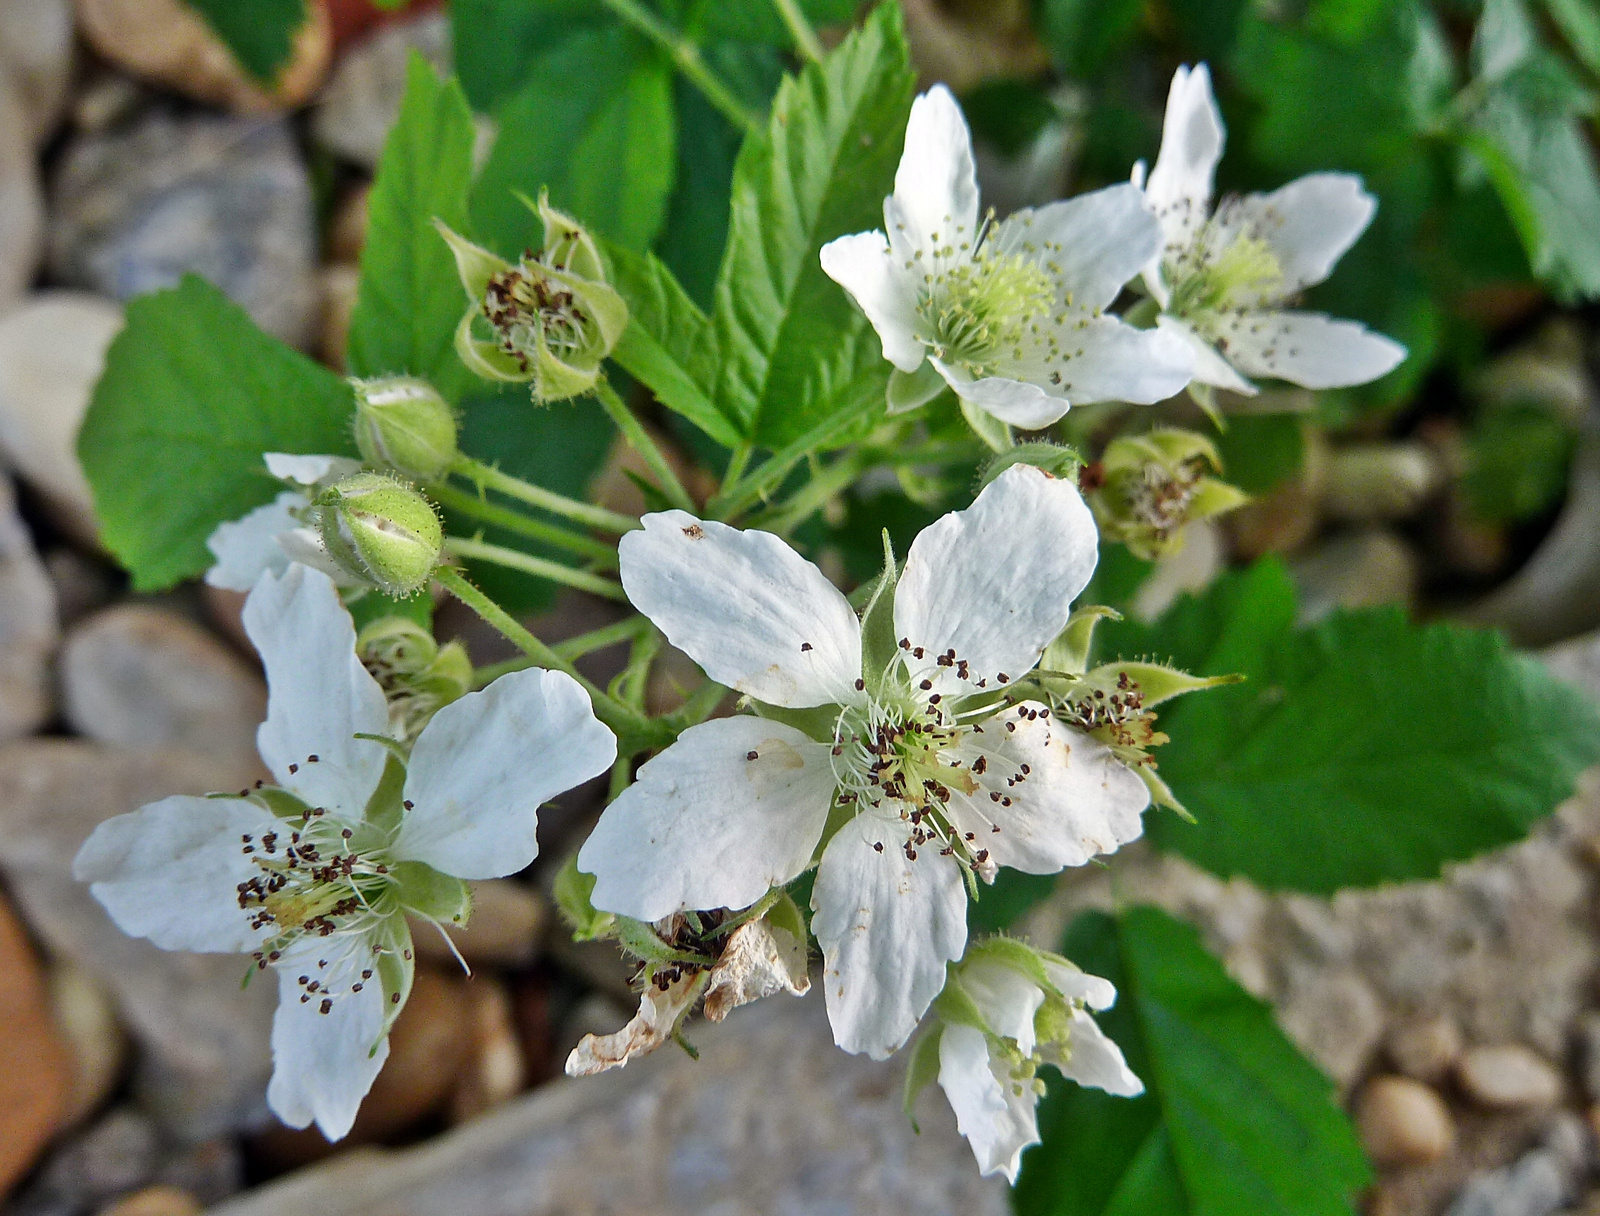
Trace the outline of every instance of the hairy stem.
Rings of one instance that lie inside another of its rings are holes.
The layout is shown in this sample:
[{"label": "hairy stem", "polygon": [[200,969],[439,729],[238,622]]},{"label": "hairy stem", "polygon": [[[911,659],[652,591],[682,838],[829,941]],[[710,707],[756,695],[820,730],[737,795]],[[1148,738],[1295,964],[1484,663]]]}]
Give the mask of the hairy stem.
[{"label": "hairy stem", "polygon": [[522,480],[493,467],[463,456],[452,470],[470,479],[481,488],[494,490],[516,500],[538,507],[555,515],[620,535],[640,527],[637,518],[567,497]]},{"label": "hairy stem", "polygon": [[[574,660],[589,653],[632,640],[654,627],[643,615],[635,615],[621,621],[551,644],[549,648],[563,660]],[[532,660],[525,656],[518,656],[501,662],[476,668],[474,672],[474,687],[481,688],[500,676],[532,666]]]},{"label": "hairy stem", "polygon": [[490,543],[457,537],[446,537],[445,550],[455,556],[485,561],[620,602],[627,602],[626,594],[619,583],[611,579],[550,560],[525,554],[519,551]]},{"label": "hairy stem", "polygon": [[679,71],[736,127],[746,132],[757,131],[760,125],[758,117],[745,106],[707,65],[694,42],[666,25],[638,0],[601,0],[617,17],[665,51]]},{"label": "hairy stem", "polygon": [[698,514],[698,508],[685,489],[660,448],[605,378],[601,377],[596,383],[594,391],[602,406],[618,427],[627,443],[641,456],[658,481],[660,489],[676,508]]},{"label": "hairy stem", "polygon": [[446,508],[518,534],[603,563],[606,568],[615,569],[617,564],[616,546],[556,525],[545,523],[447,484],[434,484],[425,488],[429,496]]}]

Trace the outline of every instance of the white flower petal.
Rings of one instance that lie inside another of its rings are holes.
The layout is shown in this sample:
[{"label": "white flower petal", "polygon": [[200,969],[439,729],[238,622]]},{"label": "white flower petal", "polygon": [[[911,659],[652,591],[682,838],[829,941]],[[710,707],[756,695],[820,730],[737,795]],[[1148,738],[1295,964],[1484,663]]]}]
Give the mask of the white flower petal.
[{"label": "white flower petal", "polygon": [[307,505],[306,495],[293,491],[283,491],[272,502],[256,508],[239,519],[221,523],[205,542],[217,561],[204,575],[208,585],[232,591],[249,592],[264,572],[282,573],[287,567],[289,559],[277,542],[278,534],[301,527],[301,521],[294,511]]},{"label": "white flower petal", "polygon": [[885,357],[903,372],[914,372],[924,361],[926,349],[916,338],[917,306],[916,288],[896,264],[883,233],[867,232],[838,238],[822,247],[820,258],[823,271],[847,291],[870,320],[880,339]]},{"label": "white flower petal", "polygon": [[914,100],[907,125],[903,153],[895,177],[894,198],[912,241],[918,248],[937,243],[957,245],[962,240],[971,241],[978,221],[978,190],[969,130],[957,100],[945,86],[937,85]]},{"label": "white flower petal", "polygon": [[562,672],[533,668],[501,676],[481,691],[470,693],[439,710],[414,743],[403,792],[409,806],[393,848],[396,858],[423,861],[444,873],[471,880],[499,877],[523,870],[537,856],[537,811],[543,802],[608,770],[616,756],[616,739],[594,716],[589,697],[574,679]]},{"label": "white flower petal", "polygon": [[1218,344],[1228,361],[1246,375],[1282,379],[1314,390],[1368,383],[1391,371],[1406,357],[1406,348],[1385,336],[1369,331],[1358,322],[1336,319],[1317,313],[1293,311],[1260,311],[1227,316],[1217,324]]},{"label": "white flower petal", "polygon": [[905,825],[863,812],[841,827],[826,847],[818,869],[812,897],[812,930],[824,955],[823,986],[836,1044],[847,1051],[884,1059],[902,1046],[946,981],[946,963],[960,957],[966,944],[966,893],[959,865],[931,844],[907,858]]},{"label": "white flower petal", "polygon": [[[336,1140],[347,1134],[390,1049],[384,1028],[386,1011],[383,984],[375,980],[364,983],[359,993],[349,989],[372,958],[372,940],[359,934],[322,940],[313,937],[295,945],[274,968],[279,978],[279,1001],[271,1036],[275,1069],[266,1095],[270,1108],[288,1127],[304,1128],[314,1121],[327,1139]],[[299,977],[311,977],[334,994],[329,1012],[321,1013],[321,997],[306,993]]]},{"label": "white flower petal", "polygon": [[667,1042],[676,1026],[692,1005],[706,982],[706,972],[689,972],[672,981],[665,991],[647,983],[641,994],[639,1011],[622,1029],[607,1035],[587,1034],[571,1052],[565,1064],[565,1070],[568,1076],[586,1076],[625,1066],[631,1059],[648,1054]]},{"label": "white flower petal", "polygon": [[998,251],[1025,254],[1045,268],[1078,309],[1101,309],[1111,304],[1126,284],[1161,253],[1162,231],[1139,190],[1126,182],[1033,209],[1026,208],[1014,213],[999,225],[995,236]]},{"label": "white flower petal", "polygon": [[1143,1092],[1143,1083],[1128,1066],[1121,1050],[1103,1031],[1089,1014],[1081,1010],[1074,1010],[1070,1022],[1071,1031],[1068,1049],[1064,1054],[1055,1044],[1040,1051],[1044,1060],[1055,1065],[1064,1076],[1080,1085],[1100,1089],[1114,1096],[1135,1097]]},{"label": "white flower petal", "polygon": [[717,681],[773,705],[796,708],[851,701],[860,671],[860,624],[843,594],[814,566],[776,536],[762,531],[742,531],[714,521],[701,521],[680,510],[644,515],[642,529],[625,534],[619,546],[621,580],[632,603]]},{"label": "white flower petal", "polygon": [[289,563],[299,563],[323,574],[341,588],[370,587],[370,583],[365,579],[344,569],[328,552],[318,532],[311,527],[298,527],[277,534],[275,541]]},{"label": "white flower petal", "polygon": [[1074,966],[1065,966],[1046,957],[1043,962],[1047,976],[1059,992],[1067,999],[1082,1002],[1096,1010],[1103,1010],[1111,1007],[1116,1001],[1116,990],[1109,980],[1089,974]]},{"label": "white flower petal", "polygon": [[258,751],[280,784],[309,803],[344,819],[359,819],[382,773],[389,752],[381,743],[353,738],[356,733],[388,734],[389,718],[384,694],[355,654],[355,629],[330,578],[297,563],[281,576],[264,574],[248,598],[243,613],[244,627],[262,658],[269,686],[268,714],[257,735]]},{"label": "white flower petal", "polygon": [[597,877],[591,899],[596,908],[651,922],[683,909],[744,908],[806,868],[824,827],[835,786],[830,749],[787,725],[750,716],[736,716],[692,726],[672,745],[640,768],[635,782],[608,806],[578,855],[578,868]]},{"label": "white flower petal", "polygon": [[358,460],[330,455],[310,455],[279,453],[266,453],[263,459],[270,473],[277,479],[308,487],[317,486],[320,482],[338,480],[362,468]]},{"label": "white flower petal", "polygon": [[1157,328],[1175,336],[1187,344],[1193,361],[1193,380],[1245,395],[1255,395],[1258,391],[1256,386],[1241,376],[1216,350],[1211,344],[1182,319],[1166,314],[1157,317]]},{"label": "white flower petal", "polygon": [[961,688],[956,666],[936,666],[935,659],[951,650],[968,664],[969,684],[993,688],[1001,672],[1011,680],[1031,670],[1043,648],[1064,629],[1072,601],[1086,586],[1096,565],[1098,534],[1089,510],[1072,484],[1025,465],[1013,465],[993,481],[966,510],[946,514],[919,534],[910,548],[896,591],[894,618],[896,636],[925,651],[926,675],[939,687]]},{"label": "white flower petal", "polygon": [[1266,240],[1278,258],[1283,278],[1273,294],[1280,299],[1325,280],[1341,257],[1368,227],[1376,210],[1376,200],[1364,190],[1360,176],[1331,172],[1306,175],[1269,194],[1248,194],[1229,212],[1251,235]]},{"label": "white flower petal", "polygon": [[703,1009],[708,1020],[719,1023],[736,1007],[783,992],[802,997],[809,989],[806,943],[763,918],[742,925],[731,934],[716,965],[710,970]]},{"label": "white flower petal", "polygon": [[1206,219],[1213,188],[1215,170],[1222,154],[1225,136],[1221,116],[1212,94],[1208,68],[1202,63],[1191,69],[1180,65],[1172,80],[1164,118],[1162,141],[1158,157],[1145,184],[1145,195],[1159,222],[1167,245],[1175,251],[1187,248],[1195,229]]},{"label": "white flower petal", "polygon": [[[998,376],[974,379],[963,370],[950,367],[930,356],[930,361],[960,397],[1004,422],[1024,430],[1038,430],[1050,425],[1066,413],[1071,405],[1064,397],[1052,394],[1036,384]],[[1027,373],[1044,380],[1046,374],[1030,366]]]},{"label": "white flower petal", "polygon": [[965,963],[960,970],[960,984],[982,1015],[991,1033],[1014,1041],[1023,1055],[1031,1055],[1035,1045],[1034,1018],[1046,995],[1038,984],[1014,968],[993,960],[980,958]]},{"label": "white flower petal", "polygon": [[73,865],[74,878],[91,884],[90,890],[124,934],[146,938],[163,949],[205,952],[244,952],[254,949],[262,934],[250,927],[250,916],[239,907],[237,885],[258,876],[261,871],[243,850],[245,836],[259,837],[281,825],[265,808],[243,799],[174,796],[102,822],[81,846]]},{"label": "white flower petal", "polygon": [[1149,791],[1139,776],[1115,758],[1106,744],[1049,718],[1026,718],[1020,705],[981,723],[980,731],[965,739],[960,750],[969,768],[981,755],[985,770],[975,778],[981,789],[970,797],[956,789],[948,809],[959,830],[976,836],[972,849],[987,849],[992,862],[1029,873],[1046,874],[1085,863],[1098,854],[1113,852],[1142,834],[1142,812],[1149,803]]},{"label": "white flower petal", "polygon": [[1036,1098],[1030,1083],[1014,1081],[1003,1073],[1004,1064],[991,1061],[987,1039],[982,1032],[968,1025],[946,1025],[941,1032],[939,1082],[956,1116],[959,1132],[968,1139],[984,1177],[999,1172],[1014,1184],[1024,1149],[1040,1141],[1036,1115]]},{"label": "white flower petal", "polygon": [[1138,329],[1109,314],[1096,317],[1084,316],[1055,327],[1061,357],[1045,366],[1062,381],[1055,389],[1077,406],[1108,400],[1149,405],[1180,392],[1193,376],[1194,360],[1187,343],[1160,329]]}]

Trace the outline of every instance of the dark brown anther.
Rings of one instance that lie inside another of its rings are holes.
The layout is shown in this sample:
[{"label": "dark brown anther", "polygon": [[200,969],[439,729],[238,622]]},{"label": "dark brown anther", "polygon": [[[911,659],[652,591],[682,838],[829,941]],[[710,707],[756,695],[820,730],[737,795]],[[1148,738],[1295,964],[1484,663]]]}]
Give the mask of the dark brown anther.
[{"label": "dark brown anther", "polygon": [[747,761],[755,761],[760,756],[757,750],[752,749],[746,753],[746,757]]},{"label": "dark brown anther", "polygon": [[292,775],[297,773],[299,769],[299,764],[291,763],[288,767],[288,772]]},{"label": "dark brown anther", "polygon": [[808,642],[803,642],[800,648],[801,652],[807,652],[813,649],[812,645]]},{"label": "dark brown anther", "polygon": [[403,802],[403,808],[408,811],[414,809],[414,803],[408,799]]},{"label": "dark brown anther", "polygon": [[855,681],[854,686],[856,691],[864,691],[865,685],[864,679],[858,677]]}]

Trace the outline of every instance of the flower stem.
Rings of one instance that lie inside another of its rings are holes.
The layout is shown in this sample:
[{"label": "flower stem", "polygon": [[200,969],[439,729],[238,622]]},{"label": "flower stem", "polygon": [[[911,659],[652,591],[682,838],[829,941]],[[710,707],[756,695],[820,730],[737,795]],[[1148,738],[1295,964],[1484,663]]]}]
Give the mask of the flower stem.
[{"label": "flower stem", "polygon": [[454,471],[474,481],[479,487],[495,490],[507,496],[565,518],[620,535],[640,527],[637,518],[569,498],[524,481],[464,455],[457,462]]},{"label": "flower stem", "polygon": [[[549,645],[550,649],[562,659],[571,661],[597,650],[632,640],[652,627],[648,619],[641,615],[635,615],[615,623]],[[476,668],[474,672],[474,687],[480,689],[502,675],[521,670],[533,665],[533,661],[525,656],[518,656],[501,662]]]},{"label": "flower stem", "polygon": [[643,459],[658,481],[661,489],[674,507],[697,514],[699,509],[685,489],[662,451],[603,375],[595,384],[594,390],[602,406],[618,427],[627,442]]},{"label": "flower stem", "polygon": [[[726,520],[748,508],[770,491],[798,462],[830,442],[841,432],[860,421],[864,410],[840,411],[829,416],[798,438],[772,454],[755,469],[738,480],[728,479],[720,491],[708,501],[705,514],[710,518]],[[883,411],[881,403],[866,405],[865,410]]]},{"label": "flower stem", "polygon": [[620,584],[611,579],[550,560],[525,554],[509,548],[467,538],[447,537],[445,543],[446,551],[455,556],[485,561],[621,602],[628,599]]},{"label": "flower stem", "polygon": [[823,56],[823,48],[816,34],[796,0],[773,0],[774,6],[794,40],[797,49],[804,58],[812,62],[820,62]]},{"label": "flower stem", "polygon": [[745,132],[757,131],[760,125],[757,116],[744,106],[706,64],[694,42],[665,25],[658,17],[637,0],[600,0],[603,4],[624,22],[653,42],[668,54],[679,71],[736,127]]},{"label": "flower stem", "polygon": [[446,508],[533,539],[561,548],[578,555],[594,559],[612,569],[617,566],[616,546],[562,527],[542,522],[447,484],[436,484],[425,487],[429,496]]},{"label": "flower stem", "polygon": [[729,462],[723,476],[723,487],[731,486],[740,480],[754,451],[754,444],[747,441],[740,444],[732,451]]},{"label": "flower stem", "polygon": [[696,689],[679,709],[666,717],[680,730],[704,721],[719,705],[728,692],[727,687],[708,679]]},{"label": "flower stem", "polygon": [[813,473],[811,480],[787,499],[754,516],[746,522],[747,527],[761,528],[784,536],[806,520],[830,499],[853,483],[864,470],[863,462],[855,455],[848,455]]}]

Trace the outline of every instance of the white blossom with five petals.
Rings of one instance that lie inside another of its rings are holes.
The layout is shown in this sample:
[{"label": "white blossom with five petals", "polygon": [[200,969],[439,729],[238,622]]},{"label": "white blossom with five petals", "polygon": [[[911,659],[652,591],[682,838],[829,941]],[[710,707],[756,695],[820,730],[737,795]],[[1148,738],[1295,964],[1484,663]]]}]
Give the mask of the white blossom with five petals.
[{"label": "white blossom with five petals", "polygon": [[1005,699],[1006,685],[1029,672],[1064,626],[1096,563],[1097,535],[1089,511],[1072,484],[1018,464],[996,478],[967,510],[947,514],[915,538],[892,594],[892,640],[866,645],[855,610],[821,572],[777,537],[671,512],[648,515],[620,544],[621,578],[631,600],[712,677],[759,702],[764,716],[739,715],[698,724],[640,769],[637,781],[608,807],[578,856],[578,868],[595,876],[594,907],[652,923],[681,910],[742,909],[816,864],[812,928],[825,958],[823,985],[836,1040],[844,1049],[883,1059],[902,1045],[945,982],[945,966],[965,948],[968,883],[1004,867],[1051,874],[1137,838],[1148,790],[1105,744],[1052,718],[1047,707]]},{"label": "white blossom with five petals", "polygon": [[543,801],[606,770],[615,758],[615,738],[595,717],[583,688],[564,673],[531,669],[503,676],[439,710],[406,753],[392,741],[384,693],[356,656],[354,627],[331,579],[296,563],[282,574],[264,573],[245,604],[244,624],[266,667],[270,700],[257,747],[279,785],[233,796],[173,796],[102,823],[82,846],[73,868],[123,931],[170,950],[249,953],[258,968],[278,974],[279,1004],[272,1031],[274,1070],[267,1097],[272,1110],[290,1127],[317,1124],[331,1140],[345,1135],[388,1053],[387,1032],[410,990],[412,951],[406,915],[458,920],[469,904],[463,880],[504,876],[526,867],[536,855],[536,812]]},{"label": "white blossom with five petals", "polygon": [[207,585],[240,592],[250,592],[264,572],[283,574],[294,561],[321,571],[342,586],[366,586],[342,569],[327,553],[315,528],[308,524],[306,515],[318,491],[361,469],[360,461],[338,456],[265,453],[263,460],[272,476],[291,487],[279,493],[273,501],[256,508],[239,519],[219,524],[206,541],[217,562],[204,575]]},{"label": "white blossom with five petals", "polygon": [[1354,322],[1285,307],[1302,291],[1326,279],[1339,259],[1368,227],[1377,205],[1355,174],[1324,172],[1307,175],[1271,193],[1224,199],[1212,208],[1215,172],[1226,137],[1205,64],[1178,68],[1171,85],[1158,158],[1146,181],[1142,161],[1132,175],[1162,229],[1162,247],[1143,270],[1146,287],[1162,309],[1156,328],[1182,338],[1192,349],[1197,382],[1246,394],[1258,391],[1248,377],[1274,378],[1317,389],[1363,384],[1386,374],[1405,358],[1405,347]]},{"label": "white blossom with five petals", "polygon": [[885,229],[832,240],[821,252],[823,270],[849,292],[875,327],[886,357],[898,371],[889,391],[907,407],[927,401],[946,381],[962,400],[1011,425],[1034,430],[1056,422],[1072,405],[1110,400],[1149,404],[1180,391],[1190,381],[1192,360],[1186,344],[1165,333],[1133,327],[1104,311],[1159,250],[1162,236],[1135,188],[1124,184],[1016,213],[999,223],[981,216],[970,133],[957,101],[945,87],[937,86],[914,101],[892,195],[884,203]]}]

